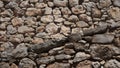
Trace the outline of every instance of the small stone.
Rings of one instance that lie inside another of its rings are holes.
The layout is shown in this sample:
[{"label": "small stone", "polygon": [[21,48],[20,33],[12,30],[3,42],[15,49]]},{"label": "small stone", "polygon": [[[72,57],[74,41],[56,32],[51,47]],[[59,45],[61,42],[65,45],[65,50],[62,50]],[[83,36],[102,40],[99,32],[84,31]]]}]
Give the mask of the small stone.
[{"label": "small stone", "polygon": [[61,15],[61,12],[59,8],[55,8],[54,10],[53,8],[53,14],[56,15]]},{"label": "small stone", "polygon": [[92,68],[91,63],[91,61],[85,60],[87,61],[83,61],[77,64],[76,68]]},{"label": "small stone", "polygon": [[20,18],[16,17],[11,20],[13,26],[22,25],[23,24],[23,20]]},{"label": "small stone", "polygon": [[52,14],[52,10],[53,12],[52,8],[48,7],[46,7],[45,10],[44,14]]},{"label": "small stone", "polygon": [[78,34],[72,34],[68,37],[69,39],[68,40],[72,42],[77,42],[81,40],[81,34],[77,33]]},{"label": "small stone", "polygon": [[46,56],[48,57],[43,57],[39,58],[36,60],[38,64],[48,64],[55,61],[55,60],[54,56]]},{"label": "small stone", "polygon": [[31,16],[40,15],[42,13],[41,10],[42,9],[31,8],[27,8],[26,14],[27,16]]},{"label": "small stone", "polygon": [[17,29],[11,25],[8,25],[7,28],[7,33],[10,34],[15,34],[17,31]]},{"label": "small stone", "polygon": [[36,3],[35,6],[37,8],[43,8],[47,7],[47,4],[43,3]]},{"label": "small stone", "polygon": [[99,62],[92,62],[92,64],[93,68],[100,68],[100,66],[101,66]]},{"label": "small stone", "polygon": [[68,5],[68,0],[53,0],[54,5],[60,7],[64,7]]},{"label": "small stone", "polygon": [[71,34],[73,34],[80,33],[80,30],[82,29],[78,28],[73,28]]},{"label": "small stone", "polygon": [[74,7],[72,7],[72,12],[75,14],[80,14],[85,13],[85,10],[82,5],[77,5]]},{"label": "small stone", "polygon": [[0,17],[0,22],[7,22],[11,20],[12,19],[8,17],[2,18],[4,17]]},{"label": "small stone", "polygon": [[6,24],[7,26],[6,22],[0,24],[0,29],[1,29],[5,30],[6,28]]},{"label": "small stone", "polygon": [[9,64],[4,62],[1,62],[0,64],[0,68],[10,68]]},{"label": "small stone", "polygon": [[72,58],[72,56],[63,54],[59,54],[61,55],[56,55],[55,58],[57,60],[67,60]]},{"label": "small stone", "polygon": [[29,49],[22,43],[18,45],[12,52],[12,56],[16,58],[26,57],[28,54],[27,50]]},{"label": "small stone", "polygon": [[44,40],[41,38],[33,37],[35,38],[31,41],[35,44],[39,44],[44,43]]},{"label": "small stone", "polygon": [[65,15],[71,14],[71,12],[69,8],[67,7],[62,7],[61,10],[62,14]]},{"label": "small stone", "polygon": [[120,62],[114,59],[110,59],[112,60],[107,61],[104,66],[106,68],[120,68]]},{"label": "small stone", "polygon": [[42,16],[41,19],[42,22],[45,23],[53,22],[53,18],[54,19],[52,15],[45,15],[47,16]]},{"label": "small stone", "polygon": [[92,41],[92,43],[112,43],[113,39],[114,39],[114,35],[110,34],[97,34],[99,35],[94,35]]},{"label": "small stone", "polygon": [[65,34],[63,35],[68,35],[70,32],[70,28],[65,26],[61,26],[60,34],[61,33]]},{"label": "small stone", "polygon": [[65,48],[64,51],[65,54],[70,55],[75,54],[75,51],[72,49]]},{"label": "small stone", "polygon": [[52,2],[48,2],[48,6],[50,7],[54,7],[54,3]]},{"label": "small stone", "polygon": [[18,27],[18,32],[21,33],[26,33],[27,31],[27,33],[35,31],[34,30],[34,29],[30,27],[26,26],[22,26]]},{"label": "small stone", "polygon": [[68,19],[68,21],[75,22],[79,21],[78,17],[75,15],[71,15]]},{"label": "small stone", "polygon": [[45,26],[40,26],[36,28],[36,32],[43,32],[45,28]]},{"label": "small stone", "polygon": [[79,19],[86,22],[91,22],[92,20],[93,19],[89,16],[85,14],[81,14],[80,16],[79,14]]},{"label": "small stone", "polygon": [[14,63],[12,63],[10,67],[11,68],[18,68],[18,66]]},{"label": "small stone", "polygon": [[49,65],[45,68],[70,68],[70,64],[68,63],[60,63],[56,62],[54,63]]},{"label": "small stone", "polygon": [[88,27],[90,26],[85,22],[83,21],[79,21],[75,23],[77,24],[76,25],[81,28]]},{"label": "small stone", "polygon": [[32,3],[37,3],[39,1],[37,0],[29,0],[31,4]]},{"label": "small stone", "polygon": [[113,7],[109,9],[108,12],[108,13],[114,20],[119,21],[120,19],[120,9],[117,7]]},{"label": "small stone", "polygon": [[1,9],[4,5],[4,4],[1,0],[0,2],[0,7]]},{"label": "small stone", "polygon": [[60,40],[64,38],[65,38],[65,36],[59,33],[55,34],[50,36],[52,37],[50,38]]},{"label": "small stone", "polygon": [[38,67],[40,68],[44,68],[48,65],[45,64],[42,64]]},{"label": "small stone", "polygon": [[20,67],[18,68],[37,68],[36,63],[32,60],[28,58],[24,58],[22,59],[21,59],[18,66]]},{"label": "small stone", "polygon": [[30,1],[23,1],[20,3],[20,7],[27,7],[29,2]]},{"label": "small stone", "polygon": [[114,5],[118,7],[120,7],[120,0],[112,0]]},{"label": "small stone", "polygon": [[78,52],[75,56],[73,60],[73,62],[82,62],[80,61],[86,60],[90,58],[90,55],[83,52]]},{"label": "small stone", "polygon": [[58,26],[57,25],[53,23],[49,23],[46,27],[46,29],[45,29],[48,33],[53,34],[57,33],[58,29]]},{"label": "small stone", "polygon": [[100,0],[99,2],[99,6],[97,7],[101,8],[105,8],[109,7],[112,3],[111,0]]},{"label": "small stone", "polygon": [[79,0],[69,0],[69,4],[72,8],[73,7],[77,5],[79,5]]},{"label": "small stone", "polygon": [[100,10],[96,8],[92,8],[92,17],[98,18],[101,17],[101,11]]},{"label": "small stone", "polygon": [[55,18],[54,22],[60,23],[65,21],[65,19],[61,17],[59,18]]}]

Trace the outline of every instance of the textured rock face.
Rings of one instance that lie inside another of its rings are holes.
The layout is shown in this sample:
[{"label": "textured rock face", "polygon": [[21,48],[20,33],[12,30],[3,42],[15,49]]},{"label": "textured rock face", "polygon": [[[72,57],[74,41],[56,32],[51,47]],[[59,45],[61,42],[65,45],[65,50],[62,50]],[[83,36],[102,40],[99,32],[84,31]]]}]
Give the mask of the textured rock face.
[{"label": "textured rock face", "polygon": [[120,0],[0,0],[0,68],[120,68],[120,14]]}]

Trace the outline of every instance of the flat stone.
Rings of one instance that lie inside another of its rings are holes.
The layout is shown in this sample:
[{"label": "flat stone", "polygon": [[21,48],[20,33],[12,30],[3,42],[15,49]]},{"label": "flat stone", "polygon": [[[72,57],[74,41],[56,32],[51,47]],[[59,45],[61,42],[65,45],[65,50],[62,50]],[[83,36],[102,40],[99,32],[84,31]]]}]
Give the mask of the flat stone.
[{"label": "flat stone", "polygon": [[28,16],[34,16],[38,14],[39,16],[41,13],[41,9],[31,8],[27,8],[27,10],[25,14]]},{"label": "flat stone", "polygon": [[79,5],[79,0],[69,0],[69,5],[72,7],[78,5]]},{"label": "flat stone", "polygon": [[70,64],[68,63],[60,63],[56,62],[54,63],[49,65],[45,68],[70,68]]},{"label": "flat stone", "polygon": [[15,34],[17,31],[17,29],[11,25],[8,25],[7,28],[7,33],[10,34]]},{"label": "flat stone", "polygon": [[61,33],[65,34],[63,35],[68,35],[69,32],[70,34],[70,28],[63,25],[64,26],[61,26],[60,34]]},{"label": "flat stone", "polygon": [[100,10],[96,8],[92,8],[92,17],[96,17],[97,18],[101,17],[101,11]]},{"label": "flat stone", "polygon": [[47,4],[43,3],[36,3],[35,6],[37,8],[41,8],[39,9],[43,8],[48,7]]},{"label": "flat stone", "polygon": [[10,68],[10,65],[8,63],[2,62],[0,64],[0,68]]},{"label": "flat stone", "polygon": [[32,60],[28,58],[24,58],[20,60],[18,67],[21,68],[37,68],[36,63]]},{"label": "flat stone", "polygon": [[63,60],[72,58],[72,56],[63,54],[59,54],[61,55],[56,55],[55,58],[57,60]]},{"label": "flat stone", "polygon": [[78,17],[75,15],[71,15],[68,19],[68,21],[75,22],[79,21]]},{"label": "flat stone", "polygon": [[53,0],[54,5],[60,7],[64,7],[68,5],[68,0]]},{"label": "flat stone", "polygon": [[104,66],[106,68],[120,68],[120,62],[114,59],[110,59],[112,60],[107,61]]},{"label": "flat stone", "polygon": [[93,19],[89,16],[85,14],[80,14],[79,17],[80,20],[87,22],[91,22],[92,20]]},{"label": "flat stone", "polygon": [[92,41],[92,43],[112,43],[113,39],[114,39],[114,35],[110,34],[97,34],[99,35],[94,35]]},{"label": "flat stone", "polygon": [[120,0],[113,0],[113,4],[118,7],[120,7]]},{"label": "flat stone", "polygon": [[21,26],[19,27],[18,28],[18,32],[21,33],[25,33],[28,32],[26,33],[32,32],[35,30],[31,27],[25,26]]},{"label": "flat stone", "polygon": [[0,7],[1,9],[4,5],[4,4],[1,0],[0,2]]},{"label": "flat stone", "polygon": [[91,61],[85,60],[87,61],[83,61],[77,64],[76,68],[92,68],[91,63]]},{"label": "flat stone", "polygon": [[47,16],[42,16],[41,19],[42,22],[45,23],[53,22],[53,18],[54,19],[52,15],[45,15]]},{"label": "flat stone", "polygon": [[97,7],[101,8],[105,8],[109,7],[112,3],[111,0],[100,0],[99,2],[99,6]]},{"label": "flat stone", "polygon": [[84,9],[82,5],[77,5],[74,7],[72,7],[72,12],[75,14],[80,14],[85,13],[86,10]]},{"label": "flat stone", "polygon": [[75,23],[77,24],[76,25],[81,28],[88,27],[90,26],[85,22],[83,21],[79,21]]},{"label": "flat stone", "polygon": [[71,12],[69,8],[67,7],[62,7],[61,10],[62,14],[65,15],[71,14]]},{"label": "flat stone", "polygon": [[76,52],[75,58],[74,56],[73,62],[80,62],[84,60],[86,60],[90,58],[90,55],[83,52],[78,52],[77,54]]},{"label": "flat stone", "polygon": [[53,14],[56,15],[61,15],[61,12],[59,8],[55,8],[54,10],[53,8]]},{"label": "flat stone", "polygon": [[46,7],[45,10],[44,14],[52,14],[52,10],[53,12],[52,8],[48,7]]},{"label": "flat stone", "polygon": [[60,40],[64,38],[65,38],[65,36],[59,33],[52,35],[51,36],[52,39]]},{"label": "flat stone", "polygon": [[35,61],[39,64],[48,64],[55,61],[55,60],[54,56],[49,56],[45,57],[39,58]]},{"label": "flat stone", "polygon": [[22,25],[23,24],[23,20],[20,18],[16,17],[11,20],[13,26]]}]

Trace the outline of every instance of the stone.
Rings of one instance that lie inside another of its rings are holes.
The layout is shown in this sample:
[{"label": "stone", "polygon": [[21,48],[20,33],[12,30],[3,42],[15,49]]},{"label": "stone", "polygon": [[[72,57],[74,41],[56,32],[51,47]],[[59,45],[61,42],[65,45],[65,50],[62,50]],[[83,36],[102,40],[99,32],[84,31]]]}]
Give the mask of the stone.
[{"label": "stone", "polygon": [[48,2],[48,6],[50,7],[54,7],[54,3],[52,2]]},{"label": "stone", "polygon": [[1,62],[0,64],[0,68],[10,68],[10,65],[9,64],[5,62]]},{"label": "stone", "polygon": [[31,4],[32,3],[37,3],[39,1],[37,0],[29,0]]},{"label": "stone", "polygon": [[47,32],[51,34],[54,34],[58,32],[58,26],[54,23],[50,23],[46,26],[46,30],[45,28],[46,32]]},{"label": "stone", "polygon": [[36,2],[35,7],[39,9],[40,8],[41,9],[49,6],[46,5],[48,4],[42,3],[37,3]]},{"label": "stone", "polygon": [[23,1],[20,3],[20,7],[27,7],[29,2],[30,1]]},{"label": "stone", "polygon": [[75,51],[72,49],[65,48],[64,51],[64,53],[68,55],[72,55],[75,54]]},{"label": "stone", "polygon": [[42,32],[45,30],[45,26],[40,26],[36,28],[36,32],[39,32],[37,33]]},{"label": "stone", "polygon": [[53,14],[56,15],[61,15],[61,12],[59,8],[55,8],[54,10],[53,8]]},{"label": "stone", "polygon": [[107,61],[104,66],[104,68],[120,68],[120,62],[115,59],[110,59],[112,60]]},{"label": "stone", "polygon": [[24,58],[20,60],[18,67],[21,68],[37,68],[36,63],[32,60],[28,58]]},{"label": "stone", "polygon": [[64,7],[68,5],[68,0],[53,0],[54,5],[60,7]]},{"label": "stone", "polygon": [[112,3],[111,0],[100,0],[99,3],[98,7],[101,8],[105,8],[109,7]]},{"label": "stone", "polygon": [[12,63],[10,67],[11,68],[18,68],[18,66],[14,63]]},{"label": "stone", "polygon": [[75,22],[79,21],[78,17],[75,15],[71,15],[68,19],[68,21]]},{"label": "stone", "polygon": [[99,18],[101,17],[101,11],[100,10],[96,8],[92,8],[92,17]]},{"label": "stone", "polygon": [[77,33],[78,34],[71,34],[68,38],[69,41],[72,42],[77,42],[81,40],[82,38],[81,39],[81,34]]},{"label": "stone", "polygon": [[81,29],[82,28],[73,28],[71,34],[75,34],[80,33]]},{"label": "stone", "polygon": [[69,8],[67,7],[62,7],[61,10],[62,14],[65,15],[71,14],[71,12]]},{"label": "stone", "polygon": [[29,25],[27,26],[32,26],[37,25],[36,18],[34,17],[27,17],[25,20],[24,24]]},{"label": "stone", "polygon": [[12,19],[8,17],[2,18],[4,17],[0,17],[0,22],[7,22],[11,20]]},{"label": "stone", "polygon": [[10,9],[6,10],[4,10],[4,11],[0,13],[2,15],[0,16],[6,17],[4,16],[12,17],[13,15],[13,11]]},{"label": "stone", "polygon": [[5,30],[7,25],[6,22],[0,24],[0,29]]},{"label": "stone", "polygon": [[11,20],[13,26],[22,25],[23,24],[23,20],[20,18],[16,17]]},{"label": "stone", "polygon": [[100,68],[101,66],[102,65],[98,62],[92,62],[92,64],[93,68]]},{"label": "stone", "polygon": [[13,42],[14,43],[20,43],[24,41],[24,36],[21,34],[17,34],[15,35],[11,35],[9,39],[9,41]]},{"label": "stone", "polygon": [[70,68],[70,64],[68,63],[60,63],[56,62],[52,64],[50,64],[45,68]]},{"label": "stone", "polygon": [[49,56],[45,57],[37,58],[36,61],[38,64],[48,64],[55,61],[55,60],[54,56]]},{"label": "stone", "polygon": [[52,8],[48,7],[46,7],[45,10],[44,14],[48,15],[46,14],[52,14],[52,10],[53,12]]},{"label": "stone", "polygon": [[120,7],[120,0],[112,0],[114,5],[118,7]]},{"label": "stone", "polygon": [[1,9],[4,5],[4,4],[1,0],[0,2],[0,7]]},{"label": "stone", "polygon": [[81,14],[86,12],[86,11],[82,5],[77,5],[74,7],[72,7],[72,12],[75,14]]},{"label": "stone", "polygon": [[60,55],[56,55],[55,58],[57,60],[67,60],[72,58],[72,56],[63,54],[58,54]]},{"label": "stone", "polygon": [[61,33],[65,34],[63,35],[68,35],[70,32],[70,28],[65,26],[61,26],[60,34]]},{"label": "stone", "polygon": [[69,0],[69,4],[72,8],[73,7],[77,5],[79,5],[79,0]]},{"label": "stone", "polygon": [[28,50],[27,52],[28,48],[25,46],[26,45],[22,43],[18,45],[12,52],[12,56],[16,58],[20,58],[25,57],[28,55]]},{"label": "stone", "polygon": [[8,25],[7,28],[7,33],[10,34],[15,34],[17,31],[17,29],[11,25]]},{"label": "stone", "polygon": [[74,63],[79,62],[86,60],[90,58],[90,55],[83,52],[80,52],[76,53],[76,54],[73,60]]},{"label": "stone", "polygon": [[119,21],[120,19],[119,15],[120,17],[120,9],[117,7],[112,7],[107,11],[110,16],[116,21]]},{"label": "stone", "polygon": [[79,62],[76,67],[77,68],[92,68],[91,63],[91,61],[85,60],[86,61]]},{"label": "stone", "polygon": [[53,39],[60,40],[64,38],[65,38],[65,36],[59,33],[49,36]]},{"label": "stone", "polygon": [[77,24],[76,25],[81,28],[88,27],[90,26],[85,22],[83,21],[79,21],[75,23]]},{"label": "stone", "polygon": [[42,9],[31,8],[27,8],[27,10],[25,14],[28,16],[32,16],[39,15],[42,13],[41,10]]},{"label": "stone", "polygon": [[32,43],[37,44],[45,43],[43,42],[45,41],[41,38],[34,37],[34,40],[33,38]]},{"label": "stone", "polygon": [[53,22],[53,18],[54,19],[52,15],[45,15],[47,16],[42,16],[41,19],[42,22],[45,23]]},{"label": "stone", "polygon": [[26,33],[32,32],[35,30],[31,27],[25,26],[21,26],[19,27],[18,28],[18,32],[21,33],[25,33],[28,32]]},{"label": "stone", "polygon": [[54,22],[59,23],[64,22],[66,20],[64,18],[60,17],[59,18],[55,18]]},{"label": "stone", "polygon": [[114,39],[114,35],[110,34],[96,34],[98,35],[94,35],[92,41],[92,43],[104,43],[102,44],[108,43],[112,43],[113,39]]},{"label": "stone", "polygon": [[81,14],[80,16],[79,14],[79,19],[86,22],[91,22],[92,20],[93,19],[89,16],[85,14]]}]

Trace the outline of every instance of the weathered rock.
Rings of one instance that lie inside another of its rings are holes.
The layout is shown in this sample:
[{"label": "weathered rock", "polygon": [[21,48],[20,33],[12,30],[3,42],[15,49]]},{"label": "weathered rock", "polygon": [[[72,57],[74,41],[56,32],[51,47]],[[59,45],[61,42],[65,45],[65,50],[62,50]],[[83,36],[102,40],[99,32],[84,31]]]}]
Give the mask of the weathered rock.
[{"label": "weathered rock", "polygon": [[18,66],[14,63],[13,62],[10,66],[10,68],[18,68]]},{"label": "weathered rock", "polygon": [[83,21],[79,21],[75,23],[77,24],[76,25],[81,28],[88,27],[90,26],[85,22]]},{"label": "weathered rock", "polygon": [[92,68],[91,63],[91,61],[85,60],[87,61],[83,61],[79,63],[78,64],[76,67],[77,68]]},{"label": "weathered rock", "polygon": [[77,33],[78,34],[71,34],[68,38],[68,40],[72,42],[76,42],[80,40],[81,40],[81,34]]},{"label": "weathered rock", "polygon": [[18,45],[12,52],[12,56],[16,58],[26,57],[28,54],[27,49],[29,48],[26,47],[24,43],[22,43]]},{"label": "weathered rock", "polygon": [[51,34],[54,34],[58,32],[58,26],[54,23],[50,23],[46,26],[46,30],[45,28],[46,32],[47,32]]},{"label": "weathered rock", "polygon": [[64,51],[65,54],[70,55],[75,54],[75,51],[72,49],[65,48]]},{"label": "weathered rock", "polygon": [[70,68],[70,64],[68,63],[61,63],[55,62],[55,63],[48,65],[47,68]]},{"label": "weathered rock", "polygon": [[78,5],[79,5],[79,0],[69,0],[69,5],[72,7]]},{"label": "weathered rock", "polygon": [[84,60],[86,60],[90,58],[90,55],[83,52],[78,52],[77,54],[76,52],[75,58],[74,56],[73,62],[80,62]]},{"label": "weathered rock", "polygon": [[110,34],[97,34],[99,35],[94,35],[92,41],[92,43],[112,43],[113,39],[114,39],[114,35]]},{"label": "weathered rock", "polygon": [[39,1],[37,0],[29,0],[31,4],[32,3],[37,3]]},{"label": "weathered rock", "polygon": [[23,24],[23,20],[20,18],[16,17],[11,20],[13,26],[22,25]]},{"label": "weathered rock", "polygon": [[11,25],[8,25],[7,28],[7,33],[10,34],[15,34],[17,31],[17,29]]},{"label": "weathered rock", "polygon": [[78,14],[85,13],[85,11],[86,11],[82,5],[77,5],[74,7],[72,7],[72,11],[74,14]]},{"label": "weathered rock", "polygon": [[35,6],[37,8],[43,8],[47,7],[47,4],[43,3],[36,3]]},{"label": "weathered rock", "polygon": [[21,26],[19,27],[18,28],[18,32],[21,33],[26,33],[33,32],[35,30],[31,27],[25,26]]},{"label": "weathered rock", "polygon": [[48,7],[46,7],[45,10],[44,14],[52,14],[52,10],[53,12],[52,8]]},{"label": "weathered rock", "polygon": [[10,65],[8,63],[2,62],[0,64],[0,68],[10,68]]},{"label": "weathered rock", "polygon": [[45,23],[53,22],[53,18],[54,19],[52,15],[45,15],[47,16],[42,16],[41,19],[42,22]]},{"label": "weathered rock", "polygon": [[75,15],[71,15],[68,19],[68,21],[75,22],[79,21],[78,17]]},{"label": "weathered rock", "polygon": [[63,54],[59,54],[61,55],[56,55],[55,58],[57,60],[67,60],[72,58],[72,56]]},{"label": "weathered rock", "polygon": [[119,18],[120,14],[120,9],[117,7],[112,7],[108,10],[108,14],[113,18],[115,18],[113,19],[117,21],[120,20],[120,16]]},{"label": "weathered rock", "polygon": [[104,66],[104,68],[120,68],[120,62],[114,59],[110,59],[112,60],[107,61]]},{"label": "weathered rock", "polygon": [[53,0],[54,5],[60,7],[64,7],[68,5],[68,0]]},{"label": "weathered rock", "polygon": [[79,14],[79,19],[83,21],[88,22],[92,21],[92,18],[89,16],[85,14],[81,14],[80,16]]},{"label": "weathered rock", "polygon": [[65,36],[59,33],[49,36],[53,39],[60,40],[64,38],[65,38]]},{"label": "weathered rock", "polygon": [[59,8],[55,8],[54,10],[53,8],[53,14],[56,15],[61,15],[61,12]]},{"label": "weathered rock", "polygon": [[112,3],[111,0],[100,0],[99,3],[98,7],[101,8],[105,8],[109,7]]},{"label": "weathered rock", "polygon": [[101,17],[101,11],[99,9],[95,8],[93,8],[92,11],[92,17],[96,17],[97,18]]},{"label": "weathered rock", "polygon": [[42,13],[41,10],[42,9],[31,8],[27,8],[26,14],[27,16],[31,16],[40,15]]},{"label": "weathered rock", "polygon": [[61,26],[60,34],[61,33],[65,34],[63,35],[68,35],[70,32],[70,28],[63,25],[64,26]]},{"label": "weathered rock", "polygon": [[24,58],[20,60],[18,67],[21,68],[37,68],[36,63],[30,59],[28,58]]},{"label": "weathered rock", "polygon": [[4,16],[12,17],[13,15],[13,11],[11,9],[7,9],[9,10],[6,10],[0,13],[2,15],[0,16],[6,17]]},{"label": "weathered rock", "polygon": [[62,14],[65,15],[71,14],[71,12],[69,8],[67,7],[62,7],[61,10]]},{"label": "weathered rock", "polygon": [[39,64],[48,64],[55,61],[55,60],[54,56],[46,56],[48,57],[43,57],[36,59],[36,62]]},{"label": "weathered rock", "polygon": [[32,43],[37,44],[45,43],[43,42],[45,41],[41,38],[34,37],[34,40],[33,38]]},{"label": "weathered rock", "polygon": [[118,7],[120,7],[120,0],[112,0],[114,5]]},{"label": "weathered rock", "polygon": [[54,3],[52,2],[48,2],[48,6],[50,7],[54,7]]},{"label": "weathered rock", "polygon": [[23,1],[20,3],[20,7],[27,7],[28,6],[28,2],[30,1]]},{"label": "weathered rock", "polygon": [[99,62],[92,62],[92,64],[93,68],[100,68],[101,66]]},{"label": "weathered rock", "polygon": [[0,7],[1,9],[4,5],[4,4],[1,0],[0,2]]}]

